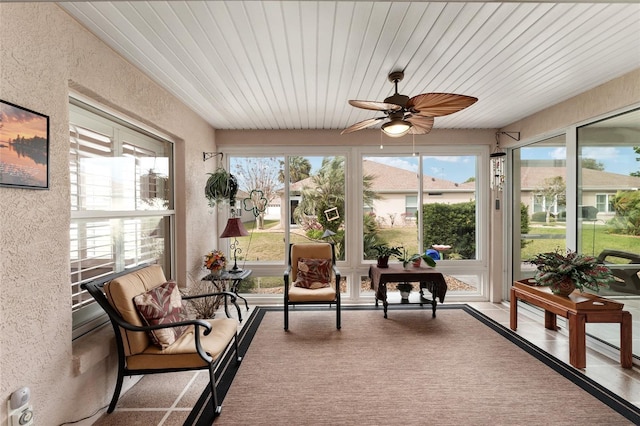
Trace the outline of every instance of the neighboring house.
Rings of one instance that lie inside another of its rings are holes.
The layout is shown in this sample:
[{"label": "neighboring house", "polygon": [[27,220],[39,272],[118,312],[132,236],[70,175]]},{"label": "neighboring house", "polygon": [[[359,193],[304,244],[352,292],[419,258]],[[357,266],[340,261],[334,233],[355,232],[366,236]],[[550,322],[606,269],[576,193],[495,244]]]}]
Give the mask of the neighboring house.
[{"label": "neighboring house", "polygon": [[[365,211],[374,212],[381,222],[389,224],[391,214],[397,224],[415,221],[418,204],[418,196],[419,184],[417,172],[382,164],[369,160],[363,160],[363,174],[373,176],[371,188],[380,198],[374,201],[372,206],[365,206]],[[475,199],[475,182],[459,183],[425,175],[423,179],[424,203],[443,203],[450,204],[471,201]],[[291,207],[293,212],[300,200],[302,188],[314,185],[310,176],[291,185],[290,189]],[[282,207],[288,204],[280,202]],[[283,218],[285,212],[281,210]]]},{"label": "neighboring house", "polygon": [[[577,213],[587,220],[608,220],[616,214],[611,205],[612,197],[619,191],[639,190],[640,186],[640,177],[636,177],[591,169],[581,168],[579,179],[581,190],[581,200],[578,205],[584,207]],[[546,211],[548,201],[538,194],[545,185],[545,179],[561,176],[566,184],[566,168],[562,166],[546,166],[542,163],[529,161],[530,166],[521,166],[521,200],[528,208],[529,216],[536,212]],[[556,215],[566,211],[566,206],[555,203],[551,206],[551,213]],[[597,215],[593,215],[597,209]],[[532,164],[541,164],[537,166]]]}]

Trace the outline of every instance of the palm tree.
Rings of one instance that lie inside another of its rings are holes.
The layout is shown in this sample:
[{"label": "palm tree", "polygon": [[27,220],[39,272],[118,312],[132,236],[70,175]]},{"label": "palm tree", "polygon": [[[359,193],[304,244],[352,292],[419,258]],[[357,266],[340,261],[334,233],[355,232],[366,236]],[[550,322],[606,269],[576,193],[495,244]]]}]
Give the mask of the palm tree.
[{"label": "palm tree", "polygon": [[[290,156],[289,159],[289,174],[290,182],[294,183],[309,177],[312,166],[310,162],[307,158],[299,156]],[[279,160],[280,166],[278,177],[279,183],[284,183],[284,160]]]},{"label": "palm tree", "polygon": [[[344,259],[344,232],[341,228],[344,222],[345,204],[345,169],[344,165],[345,157],[327,157],[323,159],[322,165],[317,174],[311,177],[311,184],[302,188],[301,193],[301,201],[295,212],[296,223],[304,223],[304,216],[311,216],[316,218],[322,229],[334,232],[333,239],[336,243],[337,255],[339,259]],[[371,188],[373,175],[364,175],[363,180],[363,195],[365,205],[370,206],[378,196]]]}]

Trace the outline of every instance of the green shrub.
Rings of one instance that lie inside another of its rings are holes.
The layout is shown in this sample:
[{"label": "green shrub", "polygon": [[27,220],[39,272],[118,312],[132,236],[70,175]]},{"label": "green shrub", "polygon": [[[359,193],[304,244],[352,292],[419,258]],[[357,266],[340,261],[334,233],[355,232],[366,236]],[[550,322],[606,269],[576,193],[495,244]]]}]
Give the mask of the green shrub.
[{"label": "green shrub", "polygon": [[423,239],[426,247],[430,247],[434,244],[444,244],[451,245],[454,252],[458,254],[464,259],[476,259],[476,229],[475,202],[465,202],[467,203],[447,204],[443,204],[439,203],[423,205],[423,223],[424,235]]},{"label": "green shrub", "polygon": [[546,222],[546,212],[536,212],[532,214],[531,219],[532,222]]}]

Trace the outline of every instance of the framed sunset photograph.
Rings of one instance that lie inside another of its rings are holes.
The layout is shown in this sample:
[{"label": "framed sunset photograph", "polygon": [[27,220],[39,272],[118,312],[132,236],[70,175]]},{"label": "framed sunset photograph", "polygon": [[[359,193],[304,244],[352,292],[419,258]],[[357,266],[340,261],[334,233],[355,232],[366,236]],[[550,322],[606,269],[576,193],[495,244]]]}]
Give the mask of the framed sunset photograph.
[{"label": "framed sunset photograph", "polygon": [[0,99],[0,186],[6,186],[33,189],[49,189],[49,117]]}]

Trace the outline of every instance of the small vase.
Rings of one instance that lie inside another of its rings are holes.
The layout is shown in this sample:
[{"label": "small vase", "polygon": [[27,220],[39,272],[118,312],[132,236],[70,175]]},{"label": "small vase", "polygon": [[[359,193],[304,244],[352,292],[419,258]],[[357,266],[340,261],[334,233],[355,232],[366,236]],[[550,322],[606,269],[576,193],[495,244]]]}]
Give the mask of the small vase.
[{"label": "small vase", "polygon": [[218,270],[210,270],[211,275],[215,277],[219,277],[220,276],[222,271],[221,269],[216,269]]},{"label": "small vase", "polygon": [[408,291],[400,291],[401,299],[404,300],[408,300],[409,296],[410,296],[410,292]]},{"label": "small vase", "polygon": [[575,282],[569,278],[565,278],[549,286],[553,294],[563,296],[567,296],[573,292],[576,288]]},{"label": "small vase", "polygon": [[421,260],[423,260],[419,258],[413,261],[413,267],[415,268],[419,268],[421,264]]}]

